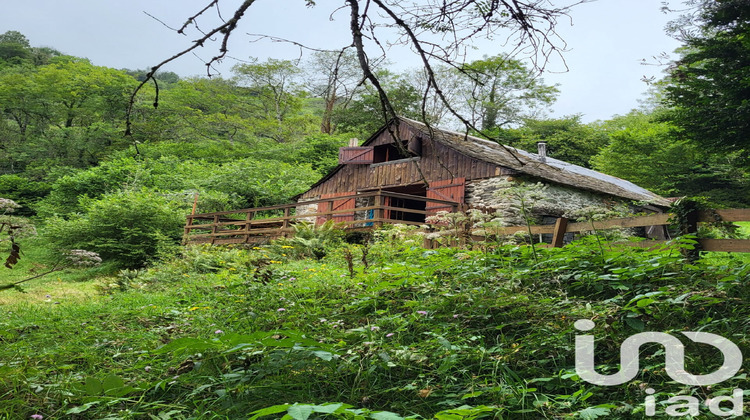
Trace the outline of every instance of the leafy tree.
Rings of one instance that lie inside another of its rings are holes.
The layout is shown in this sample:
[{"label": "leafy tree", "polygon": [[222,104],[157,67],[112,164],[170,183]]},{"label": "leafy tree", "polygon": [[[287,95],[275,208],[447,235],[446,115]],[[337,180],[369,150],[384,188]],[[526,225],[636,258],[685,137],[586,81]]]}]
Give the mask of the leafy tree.
[{"label": "leafy tree", "polygon": [[[339,132],[350,132],[362,137],[370,135],[383,125],[383,118],[376,118],[382,115],[382,104],[377,90],[368,82],[364,88],[349,104],[346,108],[340,109],[334,114],[333,120]],[[390,103],[397,115],[409,118],[420,119],[422,114],[420,107],[422,97],[418,89],[412,82],[408,74],[397,74],[384,69],[377,72],[381,87],[388,96]]]},{"label": "leafy tree", "polygon": [[55,57],[59,57],[64,55],[59,51],[55,49],[47,47],[36,47],[32,49],[31,54],[31,58],[35,66],[41,66],[46,65],[51,63]]},{"label": "leafy tree", "polygon": [[48,47],[32,47],[25,35],[17,31],[8,31],[0,35],[0,68],[28,64],[38,66],[49,64],[50,60],[54,57],[62,55],[59,51]]},{"label": "leafy tree", "polygon": [[543,120],[529,119],[524,120],[524,125],[516,129],[499,130],[499,136],[500,141],[518,148],[536,153],[538,140],[547,142],[547,151],[549,156],[558,159],[584,167],[590,167],[590,159],[604,148],[609,142],[606,129],[595,123],[591,124],[582,124],[579,115],[575,115],[558,119]]},{"label": "leafy tree", "polygon": [[7,134],[0,141],[0,154],[7,156],[2,161],[14,170],[23,169],[27,164],[47,169],[52,165],[67,165],[77,167],[86,167],[97,163],[110,147],[121,147],[124,143],[118,127],[124,116],[128,94],[136,85],[136,81],[122,72],[104,67],[93,66],[88,60],[67,56],[51,57],[51,63],[40,67],[16,66],[0,71],[0,112],[5,117],[0,129]]},{"label": "leafy tree", "polygon": [[321,120],[321,133],[330,134],[335,130],[332,123],[335,107],[346,108],[361,86],[362,78],[356,55],[349,48],[345,48],[340,51],[316,51],[306,65],[306,87],[313,96],[322,98],[324,102],[324,107]]},{"label": "leafy tree", "polygon": [[[672,135],[671,127],[666,123],[654,122],[648,114],[632,113],[624,117],[615,118],[624,128],[609,133],[610,143],[599,154],[592,159],[595,169],[630,181],[636,184],[661,194],[678,195],[678,180],[689,172],[696,162],[695,150],[684,141],[676,141]],[[658,168],[658,177],[654,172]]]},{"label": "leafy tree", "polygon": [[294,195],[302,193],[321,176],[307,165],[291,164],[269,160],[242,159],[224,165],[214,170],[213,174],[203,179],[200,183],[203,188],[208,188],[229,194],[234,197],[238,208],[267,206],[288,203]]},{"label": "leafy tree", "polygon": [[301,86],[300,81],[302,70],[291,61],[284,60],[269,59],[264,63],[240,64],[236,65],[233,70],[238,85],[247,88],[248,96],[254,99],[248,102],[248,107],[255,118],[253,125],[257,136],[269,138],[279,142],[288,142],[293,138],[308,131],[312,123],[312,116],[303,114],[303,98],[305,93]]},{"label": "leafy tree", "polygon": [[463,65],[458,70],[460,77],[455,79],[459,86],[456,100],[459,108],[464,110],[475,126],[487,131],[521,122],[523,118],[534,117],[539,110],[555,101],[558,91],[556,87],[544,85],[543,80],[537,78],[533,71],[529,69],[520,62],[505,55],[497,55]]},{"label": "leafy tree", "polygon": [[172,141],[188,142],[223,141],[246,143],[251,143],[253,138],[253,122],[248,102],[252,100],[248,92],[236,86],[233,81],[216,77],[211,79],[201,78],[194,78],[182,80],[162,91],[159,108],[154,113],[152,105],[148,103],[139,103],[138,107],[139,117],[147,114],[148,118],[139,118],[135,123],[135,139],[141,142]]},{"label": "leafy tree", "polygon": [[25,48],[30,48],[31,46],[29,41],[26,36],[19,32],[18,31],[10,30],[0,35],[0,44],[14,44],[19,45]]},{"label": "leafy tree", "polygon": [[295,146],[295,152],[293,156],[295,162],[310,165],[312,169],[317,171],[322,175],[326,174],[335,168],[338,164],[338,156],[340,147],[346,146],[348,143],[349,136],[345,135],[333,135],[317,134],[306,137]]},{"label": "leafy tree", "polygon": [[51,125],[66,127],[79,126],[86,126],[98,121],[117,122],[121,121],[127,102],[127,94],[136,84],[134,79],[121,71],[92,65],[88,60],[74,57],[65,56],[55,58],[51,64],[40,67],[34,76],[37,86],[44,91],[37,93],[39,99],[43,101],[51,111],[47,117]]},{"label": "leafy tree", "polygon": [[722,1],[699,1],[695,20],[697,27],[692,31],[682,31],[685,41],[680,57],[669,71],[666,90],[666,105],[672,108],[668,117],[681,130],[681,134],[704,147],[727,151],[744,150],[745,157],[750,149],[750,63],[750,9],[745,0],[726,0]]},{"label": "leafy tree", "polygon": [[[159,71],[153,75],[153,79],[155,79],[159,84],[160,88],[164,87],[164,84],[170,85],[176,83],[181,80],[178,74],[170,71]],[[146,69],[132,70],[125,69],[124,72],[140,82],[146,80],[148,74],[150,70]]]},{"label": "leafy tree", "polygon": [[701,149],[691,142],[676,136],[674,128],[668,123],[659,121],[660,116],[633,112],[625,116],[616,118],[605,123],[608,128],[609,144],[597,155],[591,159],[594,169],[631,181],[638,185],[665,196],[704,195],[718,205],[745,207],[750,201],[750,179],[745,171],[738,170],[731,162],[738,156],[713,154]]},{"label": "leafy tree", "polygon": [[31,49],[29,41],[24,35],[17,31],[8,31],[0,35],[0,68],[10,65],[17,65],[23,63],[31,58]]}]

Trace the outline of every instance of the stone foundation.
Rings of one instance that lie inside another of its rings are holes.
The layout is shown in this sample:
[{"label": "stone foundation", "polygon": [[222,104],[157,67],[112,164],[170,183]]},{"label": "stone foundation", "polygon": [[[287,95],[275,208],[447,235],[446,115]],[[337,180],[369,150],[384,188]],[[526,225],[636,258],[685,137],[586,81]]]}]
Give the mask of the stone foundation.
[{"label": "stone foundation", "polygon": [[[310,204],[304,204],[305,202],[319,199],[319,197],[314,197],[307,199],[300,199],[296,208],[296,215],[314,214],[318,212],[318,203]],[[315,223],[317,218],[313,216],[314,217],[299,218],[295,220],[299,222],[304,222]]]},{"label": "stone foundation", "polygon": [[[627,209],[626,202],[610,197],[557,185],[545,184],[546,188],[541,192],[541,198],[529,200],[526,204],[526,208],[534,219],[532,223],[544,223],[544,218],[569,217],[571,213],[586,207],[601,207],[609,209],[619,208]],[[529,180],[513,177],[499,177],[467,182],[466,191],[466,203],[471,207],[496,210],[502,219],[502,223],[507,226],[523,225],[527,222],[523,219],[520,199],[512,194],[505,194],[511,187],[535,184]]]}]

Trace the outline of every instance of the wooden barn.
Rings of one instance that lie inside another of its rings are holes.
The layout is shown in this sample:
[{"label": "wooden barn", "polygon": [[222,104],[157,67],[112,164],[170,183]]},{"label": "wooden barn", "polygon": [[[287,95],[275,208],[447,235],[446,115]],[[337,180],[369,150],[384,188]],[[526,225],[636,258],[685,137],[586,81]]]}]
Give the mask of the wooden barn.
[{"label": "wooden barn", "polygon": [[[297,215],[333,212],[334,221],[347,222],[372,219],[400,220],[409,223],[424,223],[425,218],[440,211],[473,208],[499,211],[508,225],[521,224],[518,203],[500,192],[515,185],[531,182],[545,184],[545,198],[534,205],[535,216],[542,222],[547,218],[555,218],[585,207],[628,207],[632,210],[648,210],[659,212],[670,204],[666,199],[627,181],[546,156],[543,143],[536,154],[507,147],[490,141],[455,132],[437,129],[409,119],[399,118],[378,131],[360,146],[352,145],[340,149],[339,166],[298,197]],[[355,211],[373,206],[383,206],[383,214],[378,216],[372,211]],[[377,204],[375,192],[381,192],[383,201]],[[458,203],[453,206],[446,202]]]},{"label": "wooden barn", "polygon": [[623,212],[662,212],[671,204],[668,200],[627,181],[546,156],[543,143],[536,154],[507,147],[489,141],[455,132],[437,129],[409,119],[399,118],[382,128],[361,145],[353,144],[340,150],[339,165],[305,192],[296,197],[293,204],[212,213],[188,215],[185,230],[185,242],[208,242],[214,244],[255,243],[291,233],[293,224],[302,220],[319,224],[329,220],[341,223],[344,228],[368,229],[385,223],[424,224],[429,217],[442,211],[453,212],[475,208],[498,215],[505,226],[519,226],[525,223],[518,198],[508,193],[513,187],[541,183],[542,195],[529,206],[536,224],[553,224],[559,217],[570,217],[580,209],[595,208],[617,209]]}]

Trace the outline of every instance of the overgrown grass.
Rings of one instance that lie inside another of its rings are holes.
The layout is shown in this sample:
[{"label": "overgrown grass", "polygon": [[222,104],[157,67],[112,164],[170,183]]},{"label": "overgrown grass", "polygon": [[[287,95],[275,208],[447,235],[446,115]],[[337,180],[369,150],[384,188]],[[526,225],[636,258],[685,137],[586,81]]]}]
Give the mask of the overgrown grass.
[{"label": "overgrown grass", "polygon": [[[726,336],[748,351],[747,290],[750,266],[739,264],[684,263],[679,250],[601,249],[590,240],[562,249],[540,250],[536,264],[528,247],[496,246],[478,251],[455,249],[423,250],[419,238],[385,236],[367,248],[366,267],[362,259],[362,246],[329,247],[322,260],[296,259],[297,250],[285,243],[249,249],[198,247],[186,249],[182,255],[146,270],[105,277],[97,283],[98,294],[83,300],[29,300],[0,306],[0,418],[27,418],[34,413],[50,418],[96,418],[221,419],[250,418],[258,409],[272,417],[305,418],[399,418],[394,414],[444,418],[491,417],[509,419],[572,418],[643,418],[644,389],[650,386],[659,392],[660,402],[677,393],[721,394],[744,384],[743,376],[715,386],[711,391],[678,385],[663,373],[664,361],[657,348],[644,348],[642,372],[631,384],[606,388],[581,382],[574,370],[574,320],[585,318],[597,322],[597,360],[602,371],[617,369],[619,343],[635,332],[701,330]],[[689,371],[710,373],[720,360],[711,348],[687,346]],[[58,280],[37,283],[41,291]]]},{"label": "overgrown grass", "polygon": [[[19,285],[23,293],[0,291],[0,305],[15,304],[26,302],[47,303],[54,303],[62,300],[80,302],[93,298],[97,293],[95,287],[95,279],[112,273],[116,271],[111,265],[106,264],[102,266],[84,269],[71,267],[64,268],[67,261],[58,254],[50,250],[46,245],[46,240],[42,237],[24,238],[21,242],[21,259],[11,270],[0,266],[0,286],[39,276],[39,277]],[[7,250],[1,249],[0,255],[7,256]],[[51,271],[57,267],[63,269],[56,271]]]}]

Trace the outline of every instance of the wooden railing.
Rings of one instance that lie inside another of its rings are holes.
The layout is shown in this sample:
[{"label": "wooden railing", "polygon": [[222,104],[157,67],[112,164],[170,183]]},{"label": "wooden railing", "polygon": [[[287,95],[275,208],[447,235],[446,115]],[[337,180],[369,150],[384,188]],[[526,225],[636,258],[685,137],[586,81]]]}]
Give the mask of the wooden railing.
[{"label": "wooden railing", "polygon": [[[235,243],[255,243],[282,236],[286,236],[293,232],[292,224],[303,221],[319,224],[328,220],[334,220],[345,229],[368,230],[386,223],[395,224],[423,225],[425,217],[436,212],[400,207],[391,204],[398,200],[410,200],[427,204],[444,206],[446,211],[455,212],[463,209],[461,204],[455,202],[405,194],[382,191],[375,191],[357,194],[320,199],[282,205],[219,212],[188,215],[184,231],[184,243],[230,244]],[[310,208],[315,205],[317,211],[298,214],[298,208]],[[355,204],[338,210],[335,205],[351,201]]]},{"label": "wooden railing", "polygon": [[[552,235],[551,243],[547,246],[556,247],[564,246],[565,233],[576,233],[588,231],[622,228],[656,227],[666,234],[672,215],[667,213],[658,213],[649,215],[612,219],[600,221],[570,223],[566,218],[558,218],[554,225],[515,226],[494,228],[490,229],[490,234],[499,236],[510,235],[520,232],[528,233],[530,229],[532,235]],[[727,209],[725,210],[701,211],[697,213],[696,224],[689,226],[681,227],[688,233],[697,233],[697,223],[715,222],[719,220],[723,222],[741,222],[750,221],[750,209]],[[744,239],[719,239],[697,238],[701,251],[728,252],[750,252],[750,240]],[[626,242],[630,246],[651,247],[666,243],[667,239],[657,239],[638,242]],[[485,236],[470,235],[473,240],[483,240]],[[425,247],[431,247],[435,245],[426,242]]]},{"label": "wooden railing", "polygon": [[[256,243],[283,236],[287,236],[293,232],[292,224],[303,220],[319,224],[328,220],[335,220],[346,230],[367,230],[386,224],[425,225],[425,217],[436,212],[401,207],[390,205],[396,200],[408,200],[435,205],[445,205],[445,210],[453,212],[466,210],[462,204],[419,196],[382,191],[364,193],[313,200],[290,204],[220,212],[188,215],[184,233],[185,243],[206,243],[219,244],[242,243]],[[552,235],[550,247],[563,247],[566,233],[623,228],[656,227],[666,234],[666,226],[670,224],[671,215],[666,213],[655,214],[590,222],[570,222],[564,218],[557,218],[555,225],[516,226],[491,228],[490,234],[500,236],[530,231],[532,235]],[[740,239],[698,239],[700,250],[722,252],[750,252],[750,240]],[[722,221],[729,222],[750,221],[750,209],[729,209],[697,213],[697,223]],[[665,243],[665,238],[638,242],[628,242],[628,245],[650,247]],[[334,205],[353,199],[355,204],[339,211]],[[316,207],[316,211],[297,214],[297,209]],[[698,231],[696,223],[684,229],[690,234]],[[436,241],[425,240],[425,247],[439,246]],[[485,236],[474,236],[469,232],[468,236],[477,241],[482,240]],[[434,226],[438,229],[445,226]]]}]

